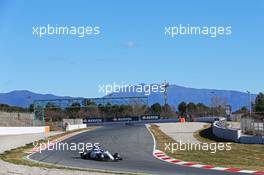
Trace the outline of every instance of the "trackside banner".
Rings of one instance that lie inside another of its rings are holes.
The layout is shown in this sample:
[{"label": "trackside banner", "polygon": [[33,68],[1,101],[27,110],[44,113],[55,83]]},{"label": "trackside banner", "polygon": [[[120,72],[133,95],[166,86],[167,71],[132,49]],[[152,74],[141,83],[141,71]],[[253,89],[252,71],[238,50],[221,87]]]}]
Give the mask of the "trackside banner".
[{"label": "trackside banner", "polygon": [[83,123],[86,124],[98,123],[111,122],[126,122],[141,121],[154,120],[158,120],[162,118],[158,115],[143,115],[141,116],[134,116],[118,117],[113,117],[99,118],[93,117],[95,118],[89,118],[83,119]]},{"label": "trackside banner", "polygon": [[141,120],[159,120],[160,118],[160,116],[158,115],[142,115],[141,118]]},{"label": "trackside banner", "polygon": [[119,117],[107,118],[105,119],[107,123],[108,122],[121,122],[134,121],[138,121],[139,119],[139,117],[135,116],[131,116],[133,117]]},{"label": "trackside banner", "polygon": [[104,118],[85,118],[87,119],[83,119],[83,123],[100,123],[104,122]]}]

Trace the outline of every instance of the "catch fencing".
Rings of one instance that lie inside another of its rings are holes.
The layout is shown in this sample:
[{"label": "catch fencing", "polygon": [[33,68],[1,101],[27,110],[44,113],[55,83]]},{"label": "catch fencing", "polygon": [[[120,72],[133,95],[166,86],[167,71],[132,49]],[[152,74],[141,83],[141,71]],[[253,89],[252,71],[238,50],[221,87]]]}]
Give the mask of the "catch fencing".
[{"label": "catch fencing", "polygon": [[260,136],[264,136],[264,119],[258,118],[247,117],[243,117],[240,122],[241,123],[241,127],[242,133],[252,135]]}]

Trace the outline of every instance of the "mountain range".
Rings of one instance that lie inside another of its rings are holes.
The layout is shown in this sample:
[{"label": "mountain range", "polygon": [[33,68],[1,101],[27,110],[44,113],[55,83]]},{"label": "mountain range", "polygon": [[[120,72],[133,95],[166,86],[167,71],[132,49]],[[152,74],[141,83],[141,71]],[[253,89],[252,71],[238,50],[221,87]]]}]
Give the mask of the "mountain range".
[{"label": "mountain range", "polygon": [[[170,85],[168,88],[168,103],[173,106],[177,107],[179,103],[183,101],[187,102],[202,103],[209,106],[212,105],[212,100],[215,96],[220,99],[225,99],[228,105],[232,106],[232,112],[244,106],[249,106],[249,94],[245,92],[234,91],[230,90],[201,89],[190,88],[176,85]],[[10,106],[28,107],[34,100],[53,99],[74,98],[67,96],[58,96],[51,94],[40,94],[32,92],[25,90],[17,90],[7,93],[0,93],[0,103],[5,104],[12,105]],[[160,92],[151,93],[148,97],[148,101],[149,105],[157,102],[164,105],[164,93]],[[107,96],[116,97],[141,96],[145,96],[144,92],[114,92]],[[256,97],[256,94],[251,94],[252,101],[254,101]]]},{"label": "mountain range", "polygon": [[[168,98],[168,104],[177,107],[179,103],[183,102],[183,101],[187,103],[191,102],[196,103],[202,103],[208,106],[211,106],[213,102],[212,101],[216,98],[220,100],[221,101],[226,101],[228,106],[229,104],[233,110],[231,111],[235,111],[239,109],[244,106],[248,107],[249,105],[250,98],[252,102],[254,102],[257,95],[255,94],[250,94],[250,96],[247,92],[243,92],[231,90],[227,90],[205,89],[201,89],[191,88],[175,85],[170,85],[167,90]],[[159,92],[157,93],[151,93],[148,97],[148,101],[149,105],[158,102],[161,104],[164,104],[164,93]],[[117,92],[109,94],[111,97],[134,96],[144,96],[144,92],[140,93],[136,92]]]},{"label": "mountain range", "polygon": [[34,102],[34,100],[57,99],[70,98],[72,97],[66,96],[58,96],[51,94],[42,94],[36,93],[26,90],[17,90],[6,93],[0,93],[0,104],[7,104],[11,106],[26,107],[30,107],[28,106]]}]

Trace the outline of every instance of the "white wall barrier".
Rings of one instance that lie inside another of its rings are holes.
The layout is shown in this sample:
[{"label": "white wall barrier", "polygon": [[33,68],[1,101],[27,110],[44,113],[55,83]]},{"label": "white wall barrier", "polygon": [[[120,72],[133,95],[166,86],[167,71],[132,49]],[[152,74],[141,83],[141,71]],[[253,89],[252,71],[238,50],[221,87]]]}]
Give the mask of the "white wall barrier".
[{"label": "white wall barrier", "polygon": [[66,131],[71,131],[72,130],[86,128],[86,124],[80,124],[72,125],[68,124],[66,127]]},{"label": "white wall barrier", "polygon": [[223,139],[230,140],[237,142],[238,142],[241,135],[241,130],[231,128],[227,128],[220,126],[217,125],[219,121],[217,121],[213,123],[213,134],[218,137]]},{"label": "white wall barrier", "polygon": [[219,119],[224,117],[216,117],[210,116],[208,117],[199,117],[194,119],[194,122],[207,122],[212,123],[216,121],[221,120]]},{"label": "white wall barrier", "polygon": [[219,121],[217,121],[213,123],[213,134],[218,137],[221,138],[228,140],[245,144],[264,144],[264,136],[263,136],[245,135],[241,134],[241,130],[239,129],[228,128],[222,127],[219,123]]},{"label": "white wall barrier", "polygon": [[11,135],[28,134],[43,133],[47,134],[50,130],[49,126],[41,126],[39,127],[0,127],[0,135]]}]

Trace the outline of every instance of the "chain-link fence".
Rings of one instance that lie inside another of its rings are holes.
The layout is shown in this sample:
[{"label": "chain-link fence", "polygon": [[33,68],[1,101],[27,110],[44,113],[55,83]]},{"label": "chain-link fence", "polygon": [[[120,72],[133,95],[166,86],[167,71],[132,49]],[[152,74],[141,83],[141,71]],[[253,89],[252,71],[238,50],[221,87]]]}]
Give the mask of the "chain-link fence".
[{"label": "chain-link fence", "polygon": [[247,115],[243,117],[242,116],[240,123],[241,123],[241,127],[242,133],[251,135],[264,136],[264,118],[263,116],[251,115]]}]

